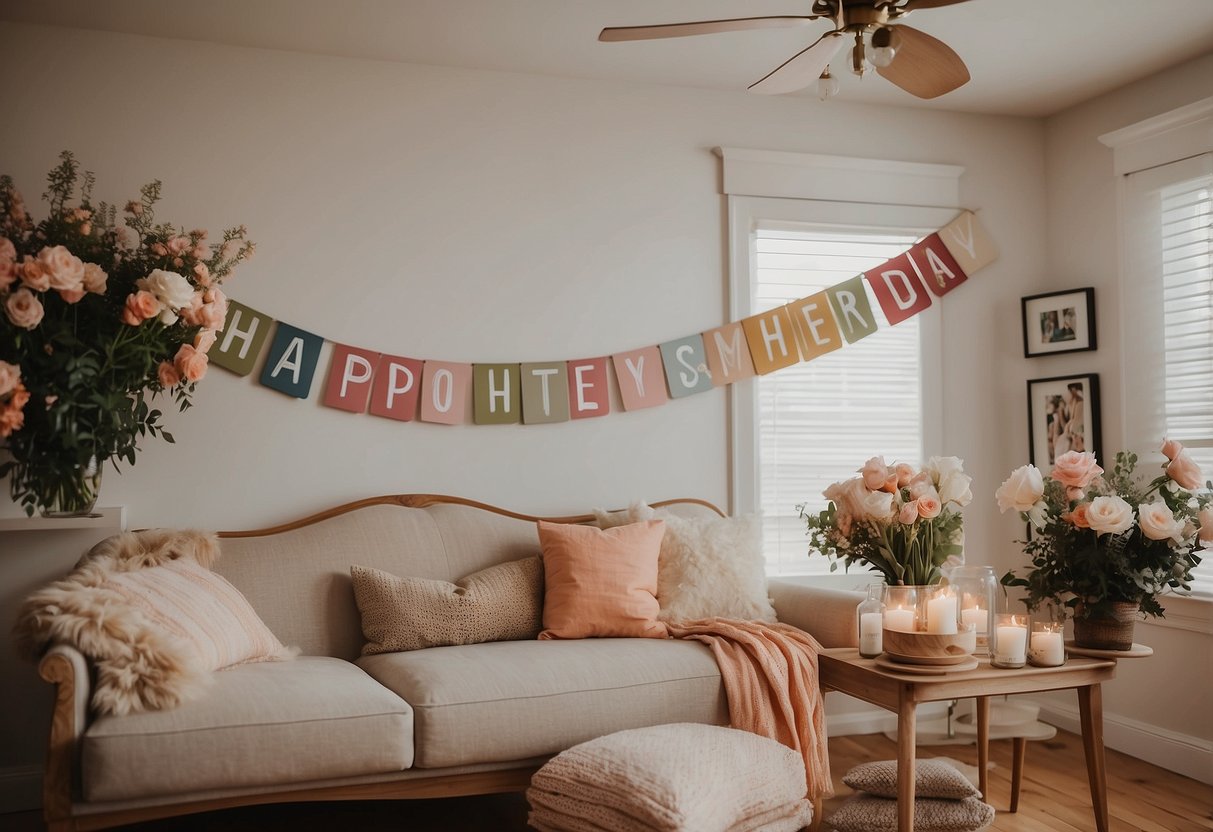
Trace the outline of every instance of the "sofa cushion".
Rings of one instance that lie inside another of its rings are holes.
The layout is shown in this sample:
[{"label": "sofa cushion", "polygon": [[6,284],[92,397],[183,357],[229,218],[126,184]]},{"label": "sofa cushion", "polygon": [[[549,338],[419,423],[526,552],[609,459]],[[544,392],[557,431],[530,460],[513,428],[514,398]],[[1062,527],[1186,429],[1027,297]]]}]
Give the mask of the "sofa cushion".
[{"label": "sofa cushion", "polygon": [[413,765],[413,718],[410,706],[350,663],[329,657],[302,657],[293,662],[248,664],[217,672],[213,683],[203,697],[170,710],[100,717],[86,730],[82,746],[83,793],[87,801],[119,800],[242,786],[263,786],[404,770]]},{"label": "sofa cushion", "polygon": [[498,642],[362,657],[357,664],[412,705],[415,719],[416,767],[435,768],[475,762],[501,762],[555,753],[592,738],[624,729],[676,722],[728,724],[727,702],[716,663],[707,647],[694,641],[605,638],[601,639]]}]

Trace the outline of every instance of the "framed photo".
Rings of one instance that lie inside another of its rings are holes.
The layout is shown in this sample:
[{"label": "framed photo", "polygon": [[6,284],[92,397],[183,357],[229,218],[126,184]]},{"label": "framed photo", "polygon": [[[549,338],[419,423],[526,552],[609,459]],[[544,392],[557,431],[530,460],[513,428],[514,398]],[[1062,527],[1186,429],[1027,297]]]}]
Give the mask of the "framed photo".
[{"label": "framed photo", "polygon": [[1035,465],[1047,476],[1051,471],[1056,458],[1067,451],[1093,452],[1102,460],[1101,450],[1099,389],[1098,374],[1086,374],[1028,380],[1030,462]]},{"label": "framed photo", "polygon": [[1094,299],[1094,289],[1090,287],[1025,297],[1021,299],[1024,352],[1025,357],[1093,350],[1097,348]]}]

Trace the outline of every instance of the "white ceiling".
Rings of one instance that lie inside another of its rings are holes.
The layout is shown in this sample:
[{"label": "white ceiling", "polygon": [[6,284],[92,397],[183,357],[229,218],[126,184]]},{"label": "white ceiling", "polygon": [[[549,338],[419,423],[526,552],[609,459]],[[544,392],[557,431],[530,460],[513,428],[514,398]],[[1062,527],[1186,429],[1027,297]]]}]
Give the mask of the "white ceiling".
[{"label": "white ceiling", "polygon": [[[595,40],[601,27],[776,14],[806,14],[811,0],[367,0],[0,0],[0,19],[352,57],[575,77],[606,79],[741,91],[816,38],[826,23],[788,30],[762,30],[677,39],[605,44]],[[904,21],[949,43],[970,66],[971,83],[932,102],[919,101],[876,76],[843,78],[842,96],[853,101],[1028,116],[1047,115],[1180,62],[1213,51],[1213,0],[970,0],[962,5],[916,11]],[[841,57],[835,61],[835,74],[845,67]]]}]

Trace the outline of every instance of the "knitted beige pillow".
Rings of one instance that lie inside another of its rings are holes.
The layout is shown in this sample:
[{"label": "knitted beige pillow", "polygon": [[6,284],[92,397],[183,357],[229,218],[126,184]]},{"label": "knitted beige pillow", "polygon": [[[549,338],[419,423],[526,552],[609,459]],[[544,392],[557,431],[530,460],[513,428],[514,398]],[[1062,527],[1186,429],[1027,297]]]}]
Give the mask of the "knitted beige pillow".
[{"label": "knitted beige pillow", "polygon": [[[915,798],[914,832],[975,832],[986,827],[993,822],[995,815],[994,808],[973,796],[960,800]],[[896,832],[898,825],[897,800],[860,793],[847,799],[839,809],[825,821],[838,832]]]},{"label": "knitted beige pillow", "polygon": [[[931,759],[917,760],[915,768],[915,795],[921,798],[941,798],[960,799],[980,795],[979,790],[955,767],[943,761]],[[853,768],[842,778],[844,783],[853,789],[888,798],[897,798],[897,762],[890,760],[862,764]]]},{"label": "knitted beige pillow", "polygon": [[356,602],[361,614],[362,629],[367,641],[362,650],[363,655],[493,641],[535,639],[542,627],[543,567],[538,556],[492,566],[467,576],[455,583],[439,580],[395,576],[381,570],[355,565],[350,568]]}]

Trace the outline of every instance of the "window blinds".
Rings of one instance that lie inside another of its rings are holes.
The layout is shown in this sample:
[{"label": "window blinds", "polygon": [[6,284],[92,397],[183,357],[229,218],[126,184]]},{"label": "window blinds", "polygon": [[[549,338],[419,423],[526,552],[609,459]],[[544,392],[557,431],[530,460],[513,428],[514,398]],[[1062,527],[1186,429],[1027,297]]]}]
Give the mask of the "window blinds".
[{"label": "window blinds", "polygon": [[[805,528],[794,507],[802,502],[814,513],[826,507],[822,491],[835,481],[849,477],[872,455],[884,454],[887,460],[919,461],[923,451],[920,357],[920,323],[917,316],[891,328],[869,292],[869,299],[880,328],[873,335],[821,357],[756,379],[758,451],[758,504],[763,516],[763,538],[768,574],[829,574],[829,562],[821,555],[808,556]],[[846,280],[907,250],[919,238],[916,234],[841,230],[826,227],[785,225],[777,228],[760,228],[755,235],[756,272],[751,309],[756,314],[812,294]]]}]

